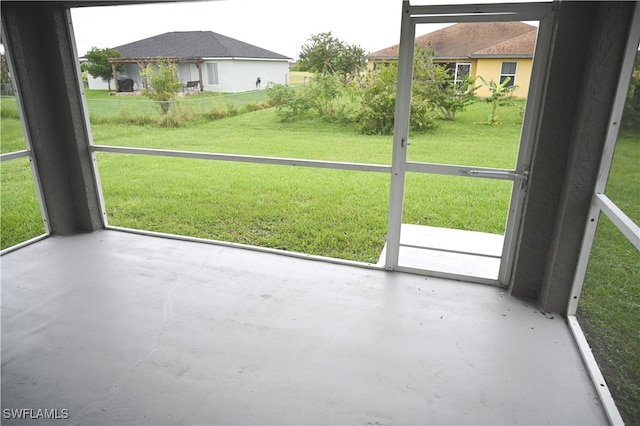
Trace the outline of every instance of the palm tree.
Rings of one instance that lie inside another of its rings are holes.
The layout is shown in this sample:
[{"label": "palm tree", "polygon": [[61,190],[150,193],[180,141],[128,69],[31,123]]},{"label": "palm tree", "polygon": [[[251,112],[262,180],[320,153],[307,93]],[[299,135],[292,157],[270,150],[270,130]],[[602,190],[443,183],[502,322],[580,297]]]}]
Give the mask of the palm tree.
[{"label": "palm tree", "polygon": [[499,124],[498,118],[496,114],[498,103],[502,100],[508,97],[518,86],[513,85],[511,86],[507,86],[511,79],[509,76],[503,82],[499,84],[492,80],[488,83],[483,77],[479,76],[485,86],[487,86],[491,92],[491,96],[485,99],[488,102],[492,103],[492,109],[491,114],[488,118],[488,124],[495,125]]}]

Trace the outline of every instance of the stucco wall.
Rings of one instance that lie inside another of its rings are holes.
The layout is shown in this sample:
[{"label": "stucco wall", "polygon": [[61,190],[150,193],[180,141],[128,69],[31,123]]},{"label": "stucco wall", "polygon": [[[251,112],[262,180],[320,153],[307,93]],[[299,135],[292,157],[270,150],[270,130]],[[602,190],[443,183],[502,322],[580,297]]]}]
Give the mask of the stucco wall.
[{"label": "stucco wall", "polygon": [[[247,91],[256,89],[256,80],[259,76],[261,80],[260,88],[264,89],[269,82],[288,85],[289,71],[288,61],[242,60],[233,60],[223,59],[221,60],[206,60],[202,67],[203,91],[234,93]],[[196,65],[192,63],[179,63],[179,80],[184,83],[200,79]],[[209,84],[206,63],[218,63],[218,84]],[[88,75],[89,89],[108,90],[107,81]],[[123,77],[130,77],[137,81],[140,73],[128,69],[123,73]],[[115,89],[112,79],[111,81],[111,90]],[[138,90],[140,88],[137,84],[134,89]],[[126,64],[131,66],[138,67],[134,64]]]},{"label": "stucco wall", "polygon": [[[242,92],[256,89],[256,81],[259,76],[261,80],[260,88],[263,89],[271,82],[279,84],[288,84],[289,68],[287,61],[232,60],[206,60],[202,67],[204,88],[205,91],[224,92]],[[218,85],[209,84],[207,72],[207,63],[218,63]]]},{"label": "stucco wall", "polygon": [[[475,77],[482,76],[485,80],[499,82],[500,80],[501,67],[503,62],[517,62],[516,76],[514,84],[519,87],[512,94],[518,98],[526,98],[529,90],[529,83],[531,75],[532,63],[532,58],[515,58],[511,59],[499,58],[495,58],[486,59],[482,58],[477,60],[476,70],[471,70]],[[478,89],[476,93],[478,97],[487,97],[491,95],[489,89],[483,85],[479,78],[476,82]]]}]

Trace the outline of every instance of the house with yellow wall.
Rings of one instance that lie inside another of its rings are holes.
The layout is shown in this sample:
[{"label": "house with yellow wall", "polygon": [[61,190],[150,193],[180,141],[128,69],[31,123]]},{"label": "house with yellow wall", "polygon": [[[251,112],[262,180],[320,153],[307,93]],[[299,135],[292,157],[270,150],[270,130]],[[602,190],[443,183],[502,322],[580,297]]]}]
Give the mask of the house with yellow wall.
[{"label": "house with yellow wall", "polygon": [[[478,77],[482,77],[487,81],[502,82],[509,78],[507,85],[514,85],[518,87],[513,93],[515,97],[526,98],[529,88],[533,56],[537,34],[537,27],[521,22],[481,22],[477,23],[458,23],[416,38],[416,46],[434,51],[434,62],[446,66],[458,81],[470,76],[475,82],[478,97],[486,97],[491,94]],[[399,45],[395,45],[367,55],[368,69],[372,71],[391,62],[397,61]]]}]

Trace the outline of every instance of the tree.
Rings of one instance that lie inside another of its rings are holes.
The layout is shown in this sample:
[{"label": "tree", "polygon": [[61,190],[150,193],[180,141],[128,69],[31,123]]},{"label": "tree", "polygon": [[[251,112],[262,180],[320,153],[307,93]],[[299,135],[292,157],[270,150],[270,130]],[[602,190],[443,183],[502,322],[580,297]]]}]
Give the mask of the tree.
[{"label": "tree", "polygon": [[488,83],[483,77],[479,76],[485,86],[491,91],[492,95],[484,100],[492,104],[492,110],[490,115],[488,118],[488,124],[496,125],[499,124],[498,118],[496,114],[499,102],[510,96],[511,94],[518,86],[507,86],[510,81],[510,77],[507,77],[503,82],[499,84],[492,80]]},{"label": "tree", "polygon": [[[110,81],[113,76],[112,66],[108,61],[108,59],[117,58],[121,58],[121,53],[117,50],[108,48],[100,49],[96,47],[93,47],[84,55],[87,60],[82,66],[82,70],[86,71],[94,77],[98,77],[107,81],[109,90],[111,90],[110,85]],[[120,65],[115,69],[121,72],[125,69],[124,65]]]},{"label": "tree", "polygon": [[454,120],[457,113],[463,111],[474,99],[476,88],[470,89],[474,81],[472,78],[468,77],[456,82],[453,74],[446,68],[433,62],[434,52],[416,46],[414,58],[414,74],[413,95],[425,100],[434,110],[438,112],[441,118],[447,120]]},{"label": "tree", "polygon": [[175,63],[167,60],[159,60],[155,63],[148,66],[141,72],[141,76],[149,82],[149,86],[142,93],[158,103],[160,110],[163,115],[167,115],[169,111],[171,104],[177,93],[183,86],[178,80],[177,68]]},{"label": "tree", "polygon": [[365,67],[365,59],[364,61],[365,50],[357,45],[350,45],[333,36],[331,32],[326,32],[311,36],[307,43],[302,46],[298,64],[298,70],[303,71],[308,71],[323,74],[333,74],[338,76],[346,82],[350,77],[360,72]]}]

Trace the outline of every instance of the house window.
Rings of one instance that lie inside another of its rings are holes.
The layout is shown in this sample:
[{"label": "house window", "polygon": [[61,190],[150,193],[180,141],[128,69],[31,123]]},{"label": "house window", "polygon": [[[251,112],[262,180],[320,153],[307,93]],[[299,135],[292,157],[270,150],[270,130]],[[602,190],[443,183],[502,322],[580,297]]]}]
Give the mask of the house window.
[{"label": "house window", "polygon": [[510,79],[506,86],[507,87],[514,86],[515,84],[516,71],[517,67],[517,62],[502,62],[501,72],[500,77],[500,85],[508,78]]},{"label": "house window", "polygon": [[470,77],[471,63],[456,63],[454,79],[455,83],[457,89],[461,91],[466,92],[468,89],[465,84],[466,80]]},{"label": "house window", "polygon": [[187,82],[193,80],[191,77],[191,63],[187,63],[182,62],[178,63],[178,73],[179,81],[183,82]]},{"label": "house window", "polygon": [[218,72],[217,63],[207,63],[207,70],[208,84],[216,85],[219,84],[218,77]]}]

